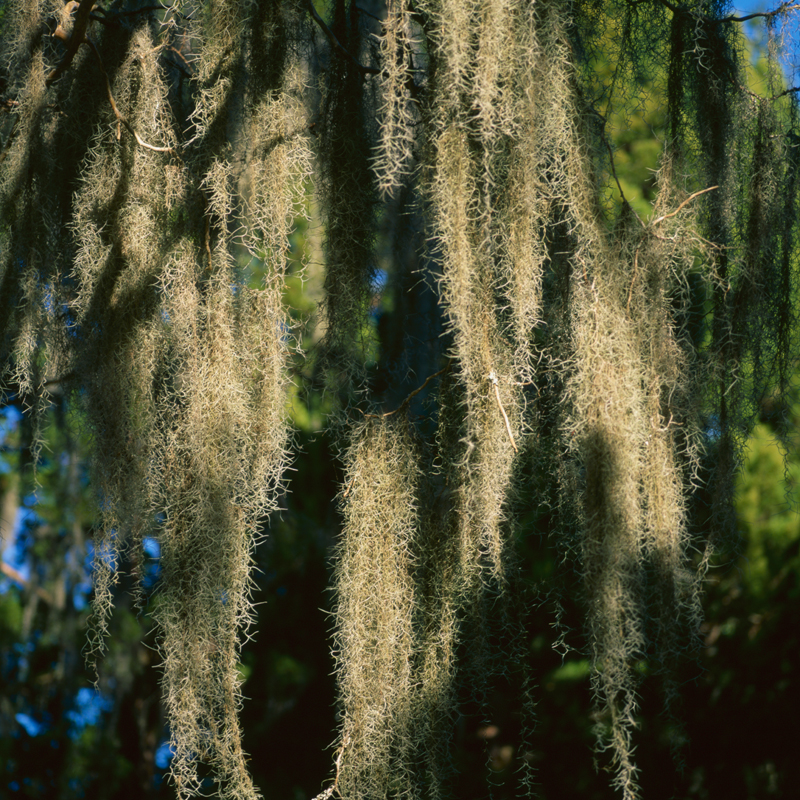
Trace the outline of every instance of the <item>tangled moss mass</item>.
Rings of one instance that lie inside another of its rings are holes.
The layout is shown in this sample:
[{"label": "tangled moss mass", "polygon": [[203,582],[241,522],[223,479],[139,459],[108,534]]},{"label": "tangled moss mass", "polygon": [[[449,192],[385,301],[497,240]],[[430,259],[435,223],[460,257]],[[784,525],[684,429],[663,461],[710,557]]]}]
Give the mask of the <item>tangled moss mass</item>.
[{"label": "tangled moss mass", "polygon": [[[222,797],[257,798],[241,743],[239,652],[250,623],[253,550],[280,501],[293,446],[290,398],[321,392],[330,411],[328,433],[342,460],[341,538],[334,555],[334,656],[340,695],[340,731],[327,798],[434,798],[450,795],[455,766],[448,750],[462,707],[487,708],[496,678],[517,686],[523,741],[535,727],[536,677],[527,672],[522,588],[529,570],[516,545],[542,517],[579,589],[596,710],[597,744],[624,799],[640,796],[635,750],[641,663],[655,664],[679,754],[679,666],[697,647],[703,578],[713,551],[736,533],[732,490],[745,439],[766,394],[779,409],[797,359],[799,128],[790,49],[794,4],[753,16],[768,38],[756,76],[738,17],[722,2],[699,0],[329,0],[179,0],[168,3],[8,0],[2,17],[0,168],[0,352],[5,386],[41,415],[55,387],[81,409],[93,443],[93,486],[99,501],[91,655],[103,653],[117,561],[158,539],[163,567],[156,618],[177,795],[198,795],[209,769]],[[301,325],[284,298],[287,276],[299,269],[291,235],[310,214],[323,228],[318,257],[301,266],[323,294],[319,315]],[[660,153],[644,194],[622,174],[625,126],[646,109]],[[521,790],[535,795],[533,765],[521,757]]]}]

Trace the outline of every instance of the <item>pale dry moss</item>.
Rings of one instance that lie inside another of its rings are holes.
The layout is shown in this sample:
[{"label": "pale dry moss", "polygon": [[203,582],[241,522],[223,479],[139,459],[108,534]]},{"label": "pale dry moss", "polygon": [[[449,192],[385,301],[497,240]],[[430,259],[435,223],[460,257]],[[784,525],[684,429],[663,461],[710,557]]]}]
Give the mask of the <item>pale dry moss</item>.
[{"label": "pale dry moss", "polygon": [[168,312],[189,323],[175,329],[170,346],[177,364],[175,408],[162,420],[164,441],[161,457],[164,484],[159,503],[166,518],[162,538],[165,585],[156,615],[163,631],[160,644],[165,656],[165,699],[172,723],[172,739],[176,753],[173,773],[184,793],[199,787],[195,771],[197,758],[208,762],[231,795],[253,796],[244,762],[236,713],[239,706],[238,631],[250,624],[250,566],[260,517],[275,507],[275,494],[285,451],[282,397],[275,398],[273,358],[264,358],[262,342],[276,337],[270,312],[248,298],[234,297],[223,262],[203,299],[195,289],[195,261],[185,260],[186,277],[175,275]]},{"label": "pale dry moss", "polygon": [[381,62],[383,67],[379,80],[381,105],[378,111],[380,125],[373,163],[379,191],[382,195],[391,193],[401,186],[411,169],[415,139],[415,126],[418,121],[414,106],[416,102],[410,89],[416,77],[413,71],[414,56],[419,57],[418,44],[414,38],[408,0],[391,0],[387,4],[387,12],[380,41]]},{"label": "pale dry moss", "polygon": [[519,431],[519,395],[516,378],[507,371],[508,349],[498,330],[493,267],[484,247],[487,234],[479,219],[480,200],[475,189],[476,169],[470,157],[466,133],[453,123],[443,131],[437,143],[437,169],[431,193],[442,251],[441,294],[448,318],[464,394],[464,439],[462,452],[448,454],[459,473],[463,527],[459,535],[464,570],[488,568],[494,580],[503,581],[503,549],[501,529],[504,502]]},{"label": "pale dry moss", "polygon": [[[425,4],[434,22],[432,55],[435,80],[424,117],[431,165],[427,193],[430,202],[434,253],[440,265],[439,286],[454,367],[447,384],[448,400],[440,396],[439,458],[450,486],[437,501],[447,508],[433,514],[441,527],[423,553],[431,581],[424,602],[426,625],[421,661],[420,717],[428,748],[425,769],[427,792],[442,792],[448,775],[447,736],[443,728],[459,711],[458,693],[466,690],[484,712],[490,682],[499,669],[490,643],[491,633],[506,624],[509,559],[508,501],[513,488],[514,465],[522,440],[524,406],[521,385],[526,378],[516,370],[514,343],[504,336],[508,312],[504,295],[517,273],[527,289],[541,277],[524,271],[532,265],[527,258],[502,257],[514,247],[507,240],[515,235],[498,209],[508,206],[507,194],[520,184],[514,170],[517,158],[511,136],[520,99],[509,77],[521,56],[514,20],[521,7],[518,3]],[[530,331],[525,335],[525,364],[531,368]],[[463,646],[469,654],[461,665],[456,654]],[[535,308],[535,297],[526,299],[528,309]]]},{"label": "pale dry moss", "polygon": [[462,670],[458,655],[459,645],[464,642],[462,614],[464,589],[464,576],[461,571],[458,542],[453,534],[455,519],[449,503],[445,502],[446,486],[438,481],[428,486],[424,499],[424,512],[420,514],[418,535],[421,569],[419,581],[417,681],[414,712],[415,729],[418,733],[416,747],[419,795],[438,799],[447,796],[448,780],[453,775],[451,748],[454,725],[459,713],[459,689]]},{"label": "pale dry moss", "polygon": [[514,346],[513,364],[519,383],[533,383],[541,354],[535,338],[542,327],[542,283],[549,259],[547,232],[564,199],[567,184],[563,166],[564,135],[570,128],[565,126],[570,117],[567,105],[569,95],[566,74],[568,49],[563,34],[563,20],[550,9],[539,17],[538,6],[524,5],[516,10],[517,49],[513,56],[513,68],[508,91],[513,90],[512,101],[511,148],[507,182],[498,209],[500,216],[503,289],[508,305],[504,332]]},{"label": "pale dry moss", "polygon": [[[247,10],[235,3],[219,6],[205,23],[172,16],[168,25],[137,23],[119,33],[94,32],[119,113],[147,143],[174,149],[168,154],[140,145],[113,115],[100,69],[86,47],[52,88],[44,86],[53,53],[29,48],[31,26],[24,27],[12,47],[13,68],[25,71],[16,134],[5,155],[2,198],[5,208],[18,207],[15,249],[3,253],[6,270],[25,264],[16,323],[5,320],[4,335],[13,332],[10,350],[22,389],[47,402],[35,366],[43,356],[56,376],[80,388],[95,445],[94,479],[102,517],[95,539],[94,621],[89,650],[101,652],[121,558],[129,554],[135,567],[145,536],[156,536],[161,543],[163,576],[155,611],[162,659],[164,697],[175,755],[170,766],[181,798],[202,791],[204,763],[226,797],[257,797],[246,768],[237,714],[241,701],[238,664],[241,635],[251,622],[252,551],[266,516],[277,507],[289,438],[286,422],[287,359],[291,336],[281,298],[290,227],[310,165],[296,102],[279,85],[248,114],[247,159],[214,155],[228,133],[219,123],[227,107],[243,108],[241,91],[233,92],[224,72],[236,66]],[[190,143],[172,115],[184,100],[170,88],[161,51],[176,25],[201,51],[189,57],[202,83],[194,103],[195,138]],[[254,259],[266,254],[264,287],[249,288],[234,257],[244,245]],[[65,127],[50,109],[56,98],[77,126]],[[77,151],[81,169],[77,187],[60,183],[69,178]],[[250,180],[259,182],[242,202],[236,192]],[[285,85],[294,93],[300,84],[296,70]],[[31,25],[41,25],[42,15],[29,8]],[[70,151],[64,162],[57,157],[64,144]],[[238,134],[226,146],[241,147]],[[184,158],[174,154],[180,140]]]},{"label": "pale dry moss", "polygon": [[[588,231],[592,246],[576,252],[572,332],[574,364],[567,394],[570,404],[565,431],[567,445],[576,454],[575,473],[566,490],[581,498],[581,550],[588,615],[600,749],[610,748],[616,783],[626,797],[638,797],[632,733],[636,726],[638,677],[636,666],[651,655],[670,667],[680,658],[686,631],[698,623],[698,582],[694,579],[686,510],[702,451],[702,418],[695,403],[699,392],[689,361],[689,333],[675,323],[675,308],[692,304],[692,297],[684,291],[697,256],[703,249],[688,210],[678,216],[665,210],[675,196],[668,163],[662,171],[661,213],[650,228],[631,218],[614,239],[619,255],[599,246],[603,236],[585,218],[578,232]],[[676,689],[668,675],[665,681],[665,702],[670,711]],[[648,626],[654,621],[654,649],[648,644]]]},{"label": "pale dry moss", "polygon": [[646,431],[642,405],[641,366],[635,328],[626,317],[621,289],[625,279],[614,281],[615,267],[611,253],[605,252],[606,259],[592,266],[589,280],[582,280],[575,288],[575,318],[573,323],[576,371],[568,391],[574,402],[573,419],[567,434],[574,448],[580,470],[573,487],[582,499],[581,559],[583,566],[593,672],[592,684],[602,715],[600,724],[609,726],[604,738],[613,749],[617,783],[628,798],[637,795],[630,737],[636,711],[635,680],[631,665],[644,656],[645,646],[642,610],[640,606],[642,513],[639,478],[642,473]]},{"label": "pale dry moss", "polygon": [[[147,386],[156,363],[150,347],[141,348],[134,318],[156,303],[152,287],[165,253],[163,193],[164,157],[139,148],[128,137],[120,147],[116,127],[106,128],[95,139],[85,167],[83,190],[76,195],[73,227],[78,245],[71,274],[77,288],[71,303],[76,325],[86,331],[86,347],[75,352],[75,371],[90,377],[87,398],[95,434],[101,446],[96,453],[98,482],[107,515],[98,542],[96,568],[98,576],[95,606],[98,634],[101,641],[109,606],[108,581],[114,579],[106,561],[110,552],[130,538],[133,547],[140,547],[143,536],[152,531],[149,496],[144,484],[148,449],[148,411],[134,400],[142,386]],[[136,83],[139,91],[122,90],[119,105],[121,112],[129,117],[138,98],[145,102],[147,111],[134,118],[145,136],[172,139],[172,131],[154,111],[165,101],[165,89],[153,61],[152,41],[143,30],[132,38],[126,60],[122,62],[120,88]]]},{"label": "pale dry moss", "polygon": [[337,598],[334,649],[343,717],[341,728],[342,765],[337,787],[343,797],[366,798],[408,794],[412,776],[410,756],[416,740],[414,708],[417,689],[414,668],[416,653],[415,619],[418,597],[414,579],[419,471],[414,444],[405,420],[369,420],[354,431],[353,441],[345,456],[344,523],[335,576]]},{"label": "pale dry moss", "polygon": [[549,184],[553,204],[563,207],[572,238],[571,316],[568,349],[564,444],[575,459],[573,474],[566,479],[564,503],[578,502],[579,538],[578,553],[583,572],[593,687],[597,705],[598,748],[610,750],[616,784],[628,798],[639,796],[631,735],[636,725],[638,677],[635,668],[647,652],[646,624],[645,563],[650,537],[659,537],[662,550],[681,538],[683,499],[670,481],[677,470],[671,456],[655,445],[663,427],[661,369],[675,370],[674,364],[657,364],[650,373],[647,347],[663,347],[644,326],[663,318],[663,295],[657,291],[655,308],[636,303],[631,311],[629,295],[637,281],[652,285],[652,276],[638,274],[640,247],[620,236],[610,241],[600,217],[592,169],[590,128],[579,123],[582,114],[566,52],[565,19],[557,14],[545,15],[542,34],[544,51],[553,55],[543,79],[543,94],[556,120],[546,151],[553,179]]}]

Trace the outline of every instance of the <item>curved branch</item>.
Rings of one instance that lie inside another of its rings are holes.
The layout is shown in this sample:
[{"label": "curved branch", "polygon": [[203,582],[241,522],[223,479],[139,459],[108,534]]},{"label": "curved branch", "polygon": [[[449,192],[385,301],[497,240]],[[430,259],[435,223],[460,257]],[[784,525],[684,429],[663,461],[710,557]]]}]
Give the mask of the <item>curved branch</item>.
[{"label": "curved branch", "polygon": [[111,106],[116,118],[134,137],[139,145],[152,151],[172,154],[177,155],[176,151],[171,147],[161,147],[150,144],[142,139],[138,133],[128,121],[123,116],[120,112],[116,104],[112,91],[110,81],[97,48],[89,38],[85,36],[85,41],[96,57],[105,80],[107,95]]},{"label": "curved branch", "polygon": [[708,192],[718,189],[718,184],[705,189],[697,191],[692,194],[683,201],[679,205],[673,212],[663,215],[652,221],[651,225],[655,225],[667,219],[675,216],[689,203],[695,198]]},{"label": "curved branch", "polygon": [[792,2],[792,0],[787,0],[787,2],[782,3],[779,7],[769,12],[756,12],[742,17],[738,17],[734,15],[722,18],[718,21],[726,22],[730,21],[739,23],[751,20],[752,19],[761,17],[770,19],[783,13],[795,10],[800,9],[800,4]]},{"label": "curved branch", "polygon": [[0,562],[0,572],[9,579],[20,586],[24,589],[33,589],[38,597],[53,606],[55,602],[51,594],[41,587],[32,585],[30,580],[26,578],[23,574],[10,565],[5,562]]},{"label": "curved branch", "polygon": [[452,358],[450,358],[444,368],[434,373],[426,378],[423,384],[409,394],[398,407],[391,411],[380,414],[366,413],[362,412],[364,419],[381,419],[389,417],[408,406],[413,397],[420,393],[431,381],[449,370],[452,364]]}]

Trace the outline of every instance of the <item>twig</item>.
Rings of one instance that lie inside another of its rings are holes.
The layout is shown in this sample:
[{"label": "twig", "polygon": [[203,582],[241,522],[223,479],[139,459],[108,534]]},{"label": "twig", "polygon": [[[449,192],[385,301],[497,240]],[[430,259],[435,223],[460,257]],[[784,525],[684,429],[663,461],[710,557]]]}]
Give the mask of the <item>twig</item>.
[{"label": "twig", "polygon": [[450,367],[453,359],[449,359],[447,365],[437,372],[429,376],[422,385],[408,395],[402,403],[397,408],[392,411],[386,412],[382,414],[363,414],[365,419],[382,419],[390,416],[396,413],[408,405],[412,398],[422,391],[428,384],[432,380],[447,371]]},{"label": "twig", "polygon": [[316,10],[312,0],[307,0],[307,6],[312,17],[322,30],[330,42],[334,49],[349,61],[359,70],[368,74],[380,74],[381,70],[363,65],[347,51]]},{"label": "twig", "polygon": [[[342,498],[345,499],[349,496],[350,492],[352,489],[355,479],[355,474],[354,474],[342,495]],[[317,798],[313,799],[317,800]]]},{"label": "twig", "polygon": [[212,253],[210,245],[210,218],[208,214],[205,215],[204,234],[204,239],[205,247],[208,258],[208,271],[212,273],[213,262]]},{"label": "twig", "polygon": [[144,140],[127,120],[122,115],[119,111],[114,98],[109,78],[99,53],[95,45],[88,37],[84,37],[86,43],[90,48],[96,57],[106,83],[107,95],[113,111],[118,122],[122,124],[136,140],[139,145],[154,152],[168,153],[173,155],[177,155],[176,151],[171,147],[161,147],[150,144]]},{"label": "twig", "polygon": [[70,380],[75,377],[76,373],[75,371],[70,371],[61,376],[45,380],[42,384],[42,388],[46,388],[52,386],[57,386]]},{"label": "twig", "polygon": [[[101,8],[97,9],[108,19],[114,19],[126,16],[133,16],[144,13],[174,10],[162,5],[152,5],[138,8],[133,10],[108,12]],[[178,12],[176,12],[179,17],[187,18]]]},{"label": "twig", "polygon": [[346,734],[342,744],[338,750],[335,761],[336,767],[336,773],[334,783],[322,792],[316,796],[313,800],[328,800],[338,788],[338,784],[341,768],[341,763],[343,756],[345,750],[350,741],[349,734]]},{"label": "twig", "polygon": [[505,422],[506,427],[510,441],[515,452],[519,452],[515,443],[509,420],[501,400],[499,390],[499,383],[498,378],[495,372],[491,371],[488,377],[494,388],[495,393],[498,405],[500,409]]},{"label": "twig", "polygon": [[607,149],[609,153],[611,170],[621,196],[623,203],[632,210],[634,214],[644,228],[645,224],[641,219],[632,206],[626,198],[616,172],[614,158],[612,149],[608,140],[603,132],[602,137]]},{"label": "twig", "polygon": [[690,202],[695,198],[701,195],[719,188],[720,186],[717,185],[700,190],[692,194],[687,198],[671,213],[663,215],[652,222],[651,225],[655,225],[667,219],[675,216]]},{"label": "twig", "polygon": [[383,20],[366,10],[357,5],[353,5],[358,13],[367,16],[380,23],[383,24]]}]

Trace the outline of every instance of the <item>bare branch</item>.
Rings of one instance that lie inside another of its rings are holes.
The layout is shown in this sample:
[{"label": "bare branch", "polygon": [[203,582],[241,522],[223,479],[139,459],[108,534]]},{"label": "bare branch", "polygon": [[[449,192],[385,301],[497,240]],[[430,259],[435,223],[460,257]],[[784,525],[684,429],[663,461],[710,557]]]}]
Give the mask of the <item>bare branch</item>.
[{"label": "bare branch", "polygon": [[109,78],[99,53],[93,42],[86,36],[85,41],[96,57],[105,80],[107,95],[113,111],[118,122],[122,124],[136,140],[139,145],[149,150],[177,155],[177,152],[171,147],[161,147],[150,144],[142,139],[138,133],[133,127],[122,115],[119,111],[114,98]]},{"label": "bare branch", "polygon": [[[675,4],[667,0],[657,0],[664,6],[674,13],[683,13],[708,22],[718,23],[729,22],[742,23],[757,18],[761,18],[770,19],[789,12],[800,9],[800,4],[788,0],[772,11],[766,12],[757,12],[740,17],[735,15],[719,18],[715,18]],[[641,5],[641,1],[632,4],[634,5]]]},{"label": "bare branch", "polygon": [[718,20],[725,23],[729,21],[739,23],[762,17],[768,19],[770,19],[781,14],[787,13],[794,10],[800,9],[800,4],[794,3],[789,0],[772,11],[768,12],[757,12],[741,17],[733,15]]},{"label": "bare branch", "polygon": [[[25,589],[32,588],[30,581],[24,577],[21,573],[6,562],[0,562],[0,572],[11,580]],[[38,597],[51,605],[55,604],[51,594],[44,589],[37,586],[34,591]]]},{"label": "bare branch", "polygon": [[692,194],[687,198],[671,213],[663,215],[652,222],[651,224],[655,225],[667,219],[675,216],[689,203],[695,198],[701,195],[719,188],[720,186],[717,185],[700,190]]},{"label": "bare branch", "polygon": [[397,408],[392,411],[386,412],[382,414],[363,414],[364,418],[369,419],[373,419],[386,418],[396,413],[407,406],[413,397],[419,393],[427,386],[430,381],[446,372],[451,367],[452,359],[449,359],[447,365],[437,372],[429,376],[422,385],[408,395],[402,403]]}]

